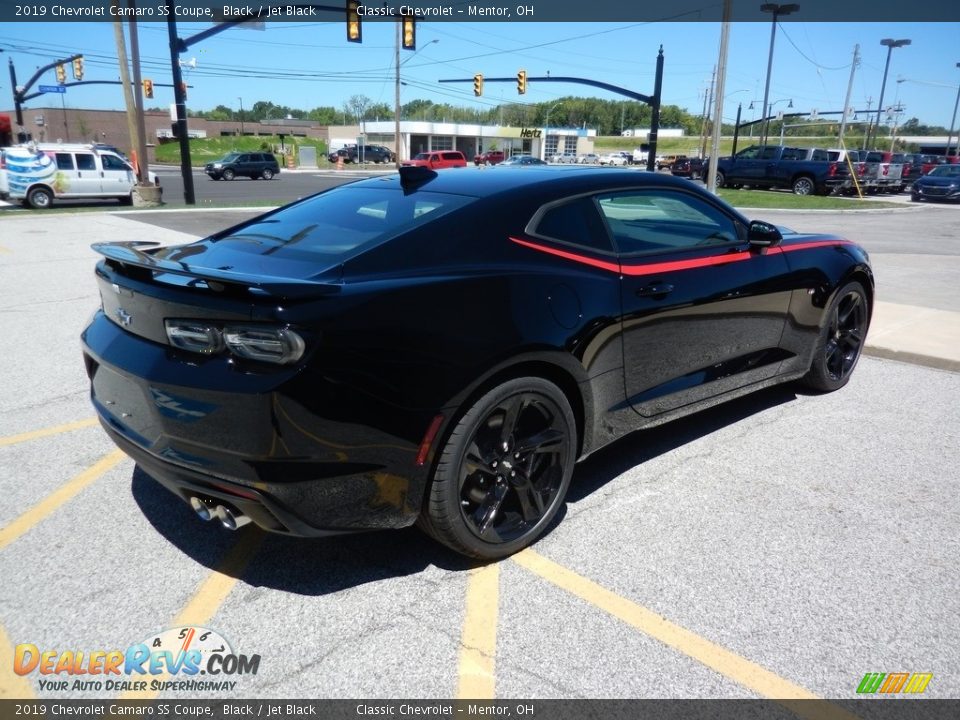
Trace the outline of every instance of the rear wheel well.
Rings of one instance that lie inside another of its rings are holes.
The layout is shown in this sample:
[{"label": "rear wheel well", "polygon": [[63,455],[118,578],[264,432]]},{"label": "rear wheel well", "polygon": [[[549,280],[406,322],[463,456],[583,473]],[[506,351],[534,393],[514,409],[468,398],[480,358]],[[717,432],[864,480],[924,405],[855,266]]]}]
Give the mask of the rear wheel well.
[{"label": "rear wheel well", "polygon": [[482,396],[495,387],[515,378],[526,377],[538,377],[553,383],[564,393],[574,414],[577,432],[577,454],[578,458],[583,445],[585,421],[585,411],[583,399],[578,384],[572,375],[558,365],[543,361],[533,360],[518,363],[502,369],[487,378],[471,392],[461,405],[461,410],[465,412]]}]

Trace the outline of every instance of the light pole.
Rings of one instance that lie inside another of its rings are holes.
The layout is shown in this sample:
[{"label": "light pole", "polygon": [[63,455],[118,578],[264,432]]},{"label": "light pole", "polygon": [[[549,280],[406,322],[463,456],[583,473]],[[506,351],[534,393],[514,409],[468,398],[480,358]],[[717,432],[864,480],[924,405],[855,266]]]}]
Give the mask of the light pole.
[{"label": "light pole", "polygon": [[439,42],[439,39],[434,39],[419,49],[415,51],[401,62],[400,57],[401,35],[401,27],[402,23],[397,23],[397,27],[395,59],[395,144],[396,166],[398,170],[401,166],[400,115],[400,98],[401,76],[400,69],[402,65],[414,57],[422,50],[428,46]]},{"label": "light pole", "polygon": [[[896,40],[889,38],[885,38],[880,41],[881,45],[886,46],[888,50],[884,71],[877,111],[876,128],[879,128],[883,106],[883,99],[885,88],[893,48],[906,46],[911,44],[911,39],[900,39]],[[869,127],[868,134],[867,145],[869,146],[871,137]],[[872,137],[875,137],[875,129]]]},{"label": "light pole", "polygon": [[[958,86],[957,98],[955,102],[955,105],[951,122],[950,131],[948,135],[946,151],[946,156],[949,156],[951,141],[953,135],[958,108],[960,105],[960,86]],[[958,139],[957,148],[954,153],[956,155],[960,155],[960,132],[958,132]],[[956,63],[956,67],[960,69],[960,62]]]},{"label": "light pole", "polygon": [[239,116],[240,122],[241,136],[245,135],[244,128],[243,112],[242,97],[237,96],[240,103],[240,111]]},{"label": "light pole", "polygon": [[549,116],[553,110],[562,105],[562,103],[558,103],[547,110],[545,118],[544,129],[544,139],[541,147],[542,155],[541,159],[546,161],[546,146],[549,133]]},{"label": "light pole", "polygon": [[[769,120],[772,115],[772,108],[777,104],[781,102],[788,102],[787,108],[793,108],[792,99],[781,99],[772,102],[768,105],[765,117],[764,125],[768,127]],[[781,135],[780,144],[783,145],[783,122],[781,122]],[[764,141],[760,144],[766,144]],[[766,129],[765,131],[765,139],[766,137]]]},{"label": "light pole", "polygon": [[[772,14],[771,35],[764,93],[762,109],[768,107],[769,92],[777,22],[778,17],[790,14],[799,10],[800,6],[794,3],[780,5],[772,3],[765,3],[759,8],[763,12],[768,12]],[[768,128],[768,119],[764,118],[761,140],[761,144],[766,144]]]}]

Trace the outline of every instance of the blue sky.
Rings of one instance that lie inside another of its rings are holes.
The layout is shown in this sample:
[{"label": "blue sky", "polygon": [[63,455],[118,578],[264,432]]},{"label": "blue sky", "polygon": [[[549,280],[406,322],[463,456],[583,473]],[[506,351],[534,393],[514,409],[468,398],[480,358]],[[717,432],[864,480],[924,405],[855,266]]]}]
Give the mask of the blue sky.
[{"label": "blue sky", "polygon": [[[518,97],[514,84],[487,84],[483,98],[473,98],[472,84],[440,85],[439,78],[512,76],[522,67],[531,75],[571,75],[600,80],[648,94],[653,90],[654,62],[659,44],[665,51],[664,103],[680,105],[699,115],[719,49],[720,23],[488,23],[423,22],[418,25],[418,53],[402,52],[402,103],[418,98],[481,108],[503,102],[547,102],[566,95],[616,97],[585,86],[531,82],[527,95]],[[237,109],[240,96],[247,110],[257,99],[306,109],[327,104],[339,108],[350,95],[364,94],[375,103],[393,104],[394,24],[387,22],[364,22],[362,45],[346,43],[344,23],[271,23],[262,31],[233,28],[192,47],[183,58],[196,58],[197,68],[185,72],[191,86],[188,107],[204,111],[221,104]],[[769,100],[793,100],[793,111],[840,109],[845,95],[854,45],[861,45],[861,63],[854,80],[852,103],[856,108],[877,107],[887,49],[880,45],[881,38],[911,38],[912,45],[894,50],[883,105],[904,104],[904,117],[949,127],[960,82],[960,23],[805,23],[797,20],[778,27]],[[86,55],[86,79],[117,79],[116,48],[111,23],[0,23],[0,62],[12,57],[22,84],[39,65],[79,51]],[[754,115],[747,107],[753,99],[759,116],[770,36],[770,23],[734,23],[731,27],[724,117],[733,119],[738,101],[744,103],[744,120]],[[166,25],[154,22],[139,25],[144,74],[157,82],[171,82]],[[64,99],[68,107],[113,109],[123,107],[119,86],[70,87]],[[8,73],[0,71],[0,108],[12,108]],[[152,105],[165,106],[172,101],[172,89],[157,88]],[[180,35],[187,38],[210,25],[180,23]],[[60,106],[59,97],[33,99],[27,107]],[[39,82],[55,84],[52,69]],[[783,101],[774,110],[787,108]]]}]

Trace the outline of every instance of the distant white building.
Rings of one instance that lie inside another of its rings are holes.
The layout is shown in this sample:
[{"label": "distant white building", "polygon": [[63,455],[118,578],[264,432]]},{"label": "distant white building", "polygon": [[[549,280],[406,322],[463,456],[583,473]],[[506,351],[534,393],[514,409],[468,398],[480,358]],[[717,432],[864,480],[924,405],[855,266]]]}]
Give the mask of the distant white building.
[{"label": "distant white building", "polygon": [[[659,128],[658,133],[658,138],[677,138],[686,136],[683,128]],[[645,139],[649,139],[650,128],[634,128],[625,130],[620,134],[625,137],[635,137]]]}]

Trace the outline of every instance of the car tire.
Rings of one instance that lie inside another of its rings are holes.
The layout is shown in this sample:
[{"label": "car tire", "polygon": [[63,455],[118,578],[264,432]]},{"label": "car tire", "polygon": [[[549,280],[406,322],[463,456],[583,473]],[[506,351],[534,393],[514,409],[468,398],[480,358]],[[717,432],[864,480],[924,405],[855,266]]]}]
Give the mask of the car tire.
[{"label": "car tire", "polygon": [[840,288],[836,293],[826,313],[826,320],[819,336],[810,369],[801,381],[805,386],[818,392],[831,392],[842,387],[849,381],[861,354],[869,324],[870,314],[869,300],[862,284],[853,280]]},{"label": "car tire", "polygon": [[795,195],[806,196],[815,194],[816,188],[812,179],[806,176],[802,176],[795,179],[792,185],[792,190]]},{"label": "car tire", "polygon": [[121,206],[131,206],[134,204],[133,191],[129,195],[123,196],[119,198],[119,202]]},{"label": "car tire", "polygon": [[456,422],[439,452],[419,524],[431,536],[459,553],[482,560],[494,560],[508,556],[532,544],[548,527],[562,505],[572,476],[577,446],[576,422],[567,398],[557,386],[541,378],[525,377],[510,380],[485,393]]},{"label": "car tire", "polygon": [[230,181],[234,180],[235,176],[235,172],[231,169],[228,168],[223,171],[221,175],[224,180]]},{"label": "car tire", "polygon": [[265,180],[271,180],[274,176],[274,172],[269,168],[265,168],[261,173],[261,178]]},{"label": "car tire", "polygon": [[725,187],[725,176],[723,172],[717,169],[715,176],[715,187],[719,189]]},{"label": "car tire", "polygon": [[52,206],[53,199],[53,195],[49,189],[41,187],[37,187],[30,190],[26,198],[26,203],[31,207],[35,209],[46,209]]}]

